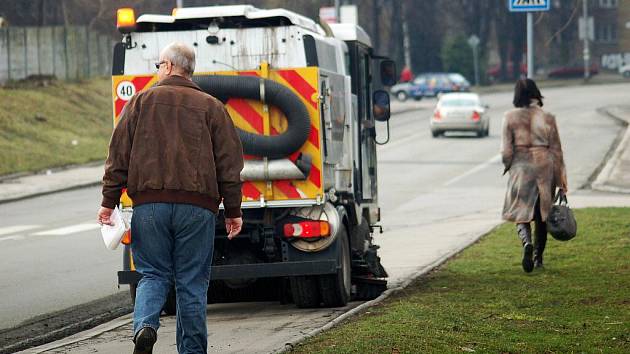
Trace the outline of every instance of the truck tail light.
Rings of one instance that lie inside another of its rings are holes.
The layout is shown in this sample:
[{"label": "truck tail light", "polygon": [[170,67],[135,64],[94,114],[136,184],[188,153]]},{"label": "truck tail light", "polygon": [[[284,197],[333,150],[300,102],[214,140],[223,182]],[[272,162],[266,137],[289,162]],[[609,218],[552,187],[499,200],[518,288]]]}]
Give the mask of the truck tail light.
[{"label": "truck tail light", "polygon": [[312,238],[319,237],[330,236],[330,224],[326,221],[300,221],[302,222],[290,223],[285,224],[283,229],[285,237]]},{"label": "truck tail light", "polygon": [[476,122],[480,120],[481,117],[480,116],[479,112],[475,112],[477,111],[473,112],[472,116],[471,117],[472,120]]},{"label": "truck tail light", "polygon": [[435,110],[433,117],[434,120],[441,120],[441,118],[442,118],[439,110]]}]

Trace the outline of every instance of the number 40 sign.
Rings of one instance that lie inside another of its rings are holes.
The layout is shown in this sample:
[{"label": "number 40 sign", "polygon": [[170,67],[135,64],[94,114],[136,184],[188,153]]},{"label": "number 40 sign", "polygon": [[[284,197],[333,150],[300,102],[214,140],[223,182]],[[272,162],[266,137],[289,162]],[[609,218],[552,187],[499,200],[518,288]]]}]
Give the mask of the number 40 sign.
[{"label": "number 40 sign", "polygon": [[116,90],[116,96],[122,100],[127,101],[131,99],[136,92],[136,89],[134,84],[130,81],[122,81],[117,85]]}]

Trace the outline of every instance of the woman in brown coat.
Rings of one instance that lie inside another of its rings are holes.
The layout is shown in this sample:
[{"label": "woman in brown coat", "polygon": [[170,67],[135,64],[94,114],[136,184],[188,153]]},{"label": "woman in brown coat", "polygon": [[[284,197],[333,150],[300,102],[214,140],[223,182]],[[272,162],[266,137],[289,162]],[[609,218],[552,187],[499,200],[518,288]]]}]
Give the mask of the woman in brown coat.
[{"label": "woman in brown coat", "polygon": [[[509,177],[503,211],[503,220],[516,222],[518,235],[523,245],[523,255],[522,266],[525,272],[531,272],[534,267],[543,267],[543,254],[547,238],[546,220],[556,195],[556,188],[558,188],[558,197],[564,198],[567,191],[567,180],[562,150],[555,117],[542,109],[542,96],[534,81],[530,79],[521,79],[516,83],[513,103],[516,108],[505,113],[503,124],[502,151],[502,159],[505,167],[504,174],[509,171]],[[535,221],[535,244],[532,244],[530,221]]]}]

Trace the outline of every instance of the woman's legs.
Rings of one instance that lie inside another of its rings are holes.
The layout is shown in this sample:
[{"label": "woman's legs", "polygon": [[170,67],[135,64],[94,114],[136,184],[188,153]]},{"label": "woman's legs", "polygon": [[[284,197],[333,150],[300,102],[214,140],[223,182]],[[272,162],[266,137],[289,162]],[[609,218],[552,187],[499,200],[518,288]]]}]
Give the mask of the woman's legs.
[{"label": "woman's legs", "polygon": [[539,268],[543,267],[543,252],[544,252],[547,240],[547,223],[542,221],[542,217],[540,211],[540,200],[536,204],[534,220],[535,222],[535,235],[534,258],[534,267]]},{"label": "woman's legs", "polygon": [[522,243],[523,247],[523,253],[522,266],[524,271],[528,273],[532,271],[534,267],[534,264],[532,259],[533,253],[533,249],[531,234],[531,227],[530,223],[517,223],[516,227],[518,236]]}]

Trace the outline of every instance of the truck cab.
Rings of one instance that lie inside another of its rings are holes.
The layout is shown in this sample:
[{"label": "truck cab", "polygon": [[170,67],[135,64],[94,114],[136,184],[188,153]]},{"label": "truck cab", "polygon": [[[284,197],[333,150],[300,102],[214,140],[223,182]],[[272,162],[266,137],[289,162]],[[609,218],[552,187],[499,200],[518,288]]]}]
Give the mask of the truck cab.
[{"label": "truck cab", "polygon": [[[119,9],[118,26],[123,38],[114,49],[112,84],[115,125],[126,102],[137,92],[150,89],[158,81],[154,67],[162,48],[174,41],[186,43],[196,50],[197,62],[193,79],[203,90],[224,102],[243,143],[245,166],[241,174],[243,182],[243,232],[236,238],[229,241],[222,225],[216,228],[215,247],[208,298],[209,302],[272,298],[295,302],[298,307],[343,306],[351,299],[369,299],[378,296],[386,287],[387,274],[379,259],[373,233],[379,221],[375,124],[389,119],[389,95],[377,87],[393,84],[396,76],[393,61],[373,54],[370,38],[359,26],[347,24],[320,25],[301,15],[282,9],[263,10],[247,5],[179,8],[171,15],[142,15],[136,19],[130,9]],[[129,284],[133,298],[140,275],[135,272],[130,247],[126,245],[123,251],[123,270],[118,273],[119,284]],[[124,211],[132,215],[133,202],[124,194],[120,201]],[[174,312],[174,293],[164,310]]]}]

